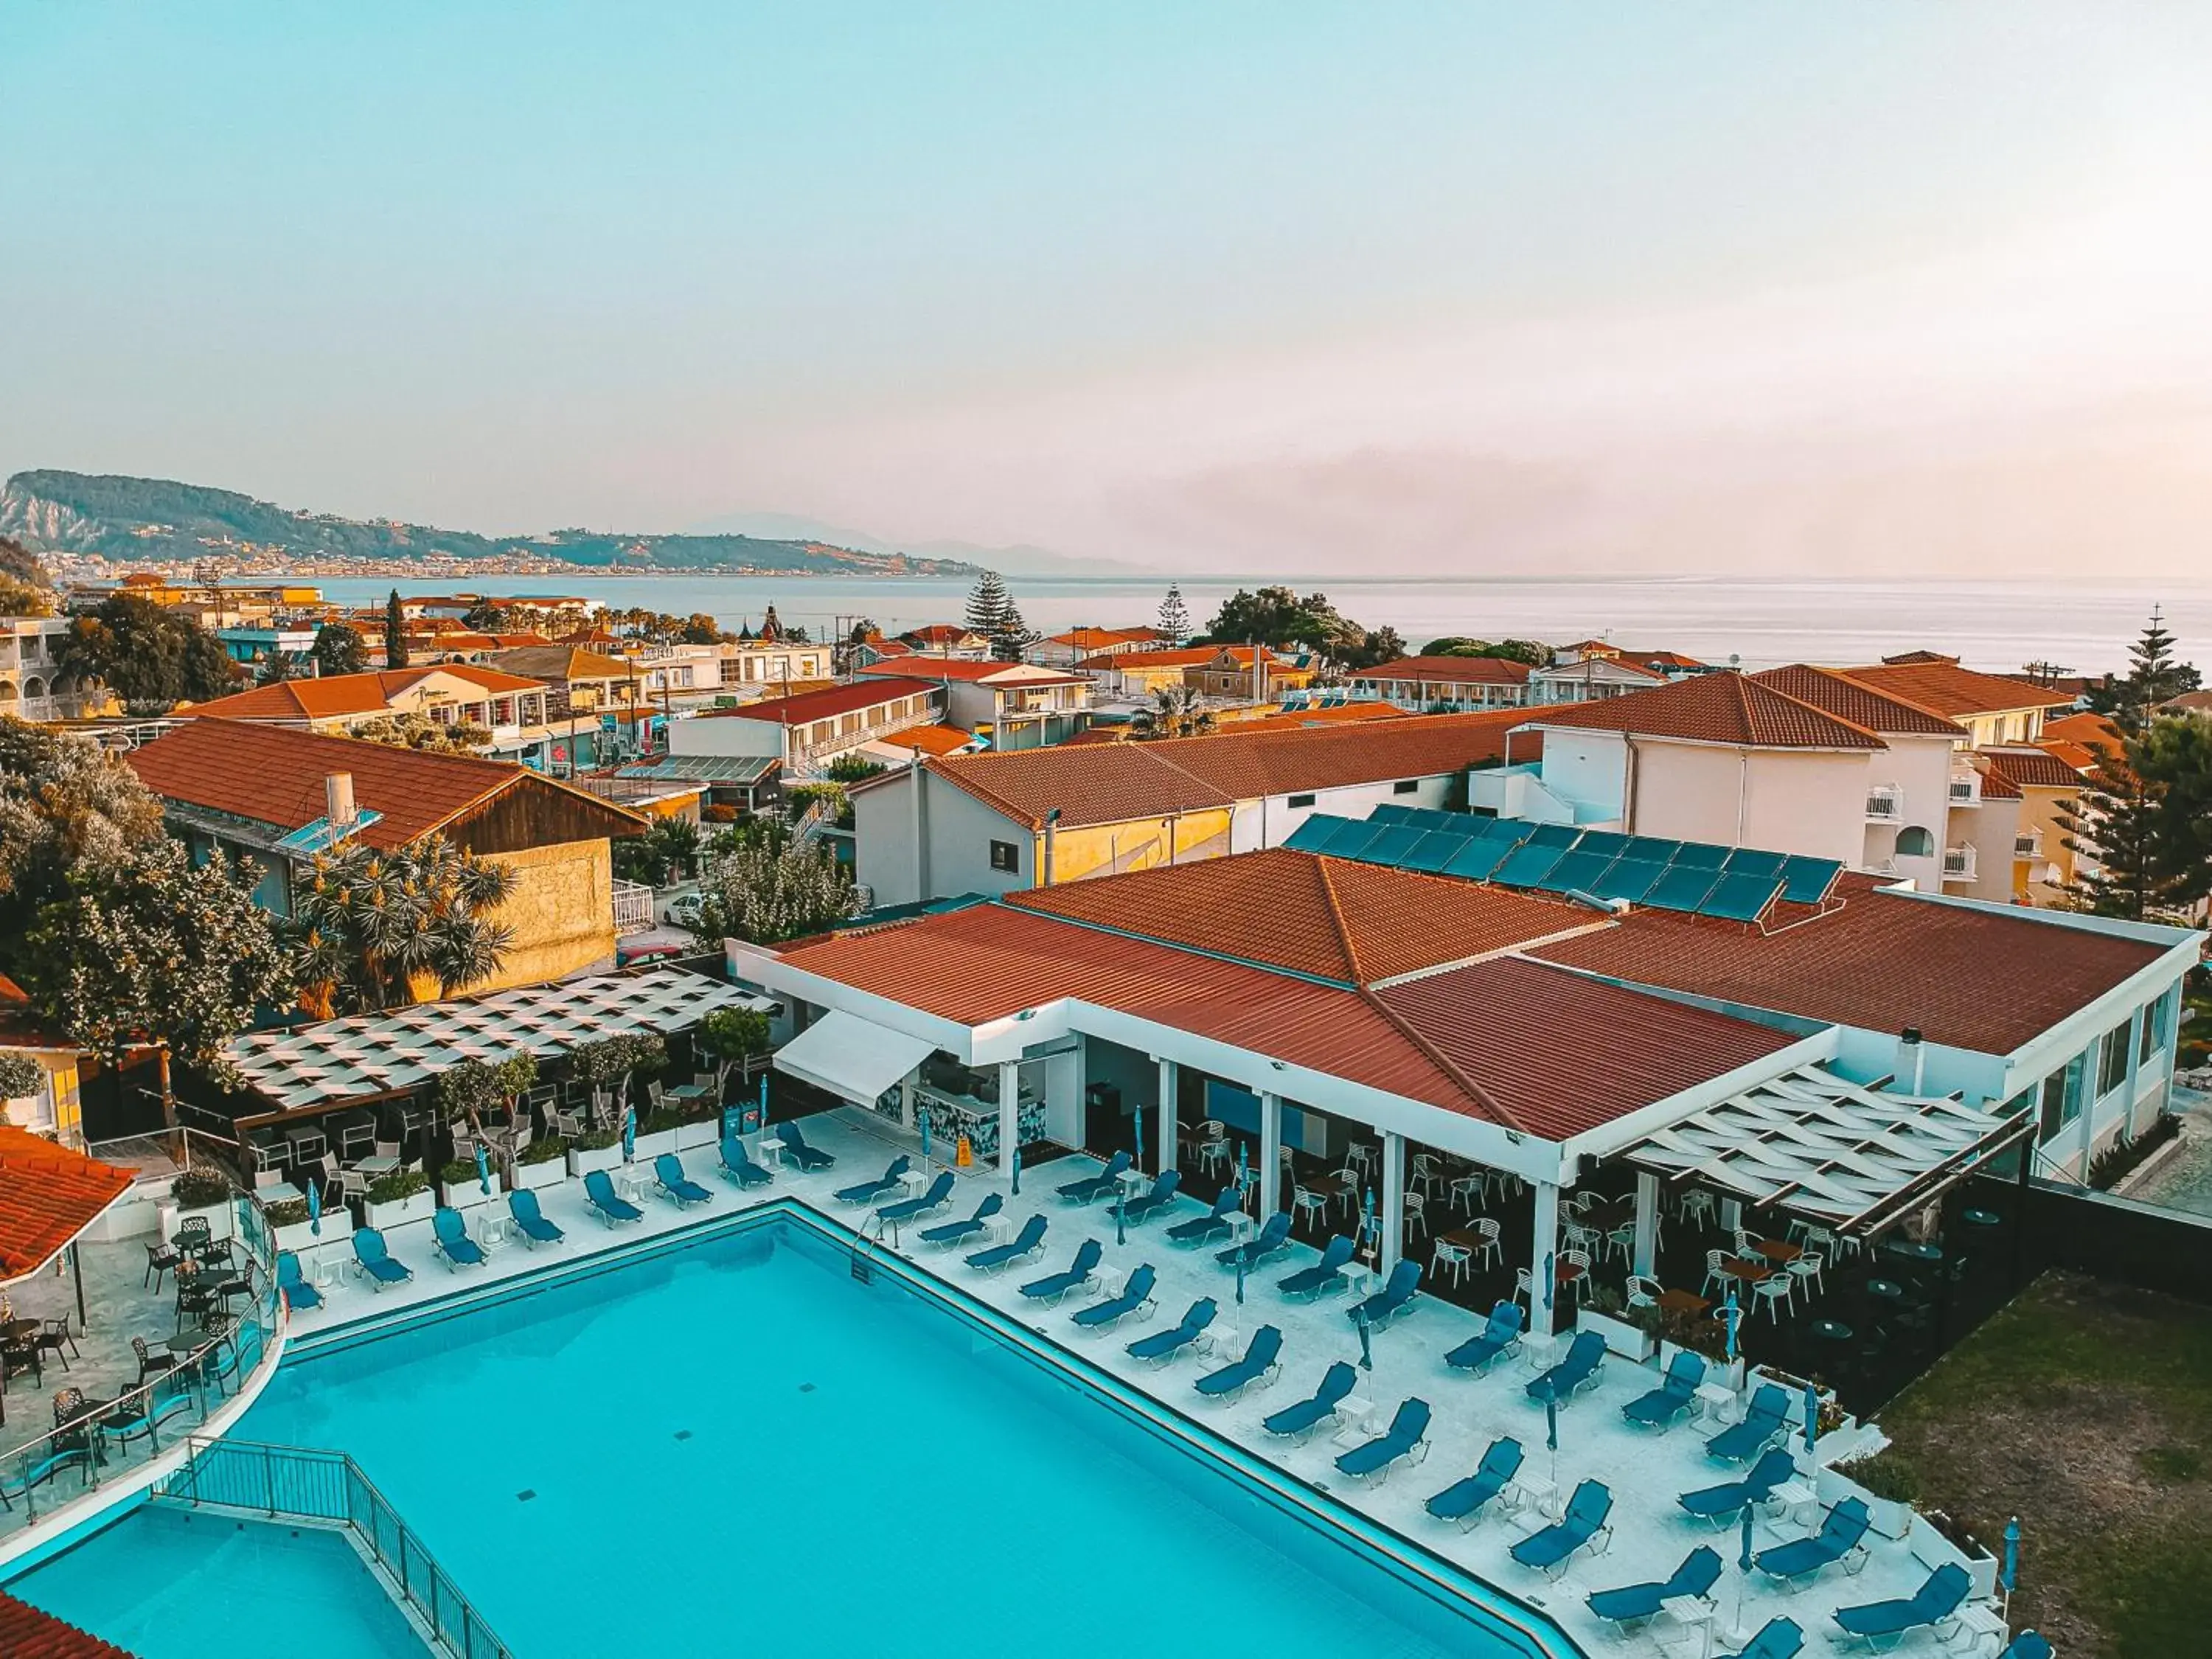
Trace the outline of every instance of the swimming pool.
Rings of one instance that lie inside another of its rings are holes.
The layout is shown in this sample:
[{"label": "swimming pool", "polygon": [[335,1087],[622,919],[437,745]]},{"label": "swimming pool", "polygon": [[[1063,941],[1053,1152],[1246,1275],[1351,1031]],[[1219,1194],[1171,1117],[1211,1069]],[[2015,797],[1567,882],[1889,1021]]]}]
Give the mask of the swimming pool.
[{"label": "swimming pool", "polygon": [[[525,1659],[605,1655],[649,1638],[656,1654],[843,1655],[882,1644],[919,1659],[994,1651],[1085,1655],[1173,1639],[1279,1659],[1504,1659],[1528,1650],[1385,1559],[1319,1529],[1274,1495],[1201,1462],[1171,1437],[885,1273],[857,1284],[841,1246],[805,1221],[777,1218],[738,1224],[653,1255],[287,1363],[235,1431],[245,1439],[346,1450],[387,1495],[507,1644]],[[216,1564],[179,1551],[167,1571],[202,1582],[208,1600],[231,1600]],[[228,1633],[222,1647],[237,1659],[253,1653]]]}]

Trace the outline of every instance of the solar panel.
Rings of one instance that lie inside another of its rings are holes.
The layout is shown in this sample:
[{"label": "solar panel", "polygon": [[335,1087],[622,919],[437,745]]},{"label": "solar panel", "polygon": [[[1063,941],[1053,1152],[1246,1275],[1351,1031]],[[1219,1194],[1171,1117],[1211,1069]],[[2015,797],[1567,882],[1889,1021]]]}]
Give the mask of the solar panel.
[{"label": "solar panel", "polygon": [[1419,821],[1431,829],[1465,836],[1474,833],[1474,820],[1468,814],[1437,808],[1419,808]]},{"label": "solar panel", "polygon": [[1491,879],[1502,884],[1523,888],[1535,887],[1564,855],[1562,848],[1538,845],[1531,842],[1515,848],[1492,872]]},{"label": "solar panel", "polygon": [[1787,855],[1765,850],[1739,848],[1730,852],[1723,866],[1727,873],[1771,878],[1779,876],[1787,860]]},{"label": "solar panel", "polygon": [[1410,825],[1386,823],[1358,853],[1350,855],[1367,862],[1394,866],[1399,864],[1418,842],[1424,832]]},{"label": "solar panel", "polygon": [[1627,846],[1620,850],[1622,856],[1655,862],[1663,865],[1671,862],[1682,843],[1676,840],[1636,836],[1631,837]]},{"label": "solar panel", "polygon": [[1703,870],[1717,873],[1726,862],[1731,849],[1717,844],[1686,842],[1680,845],[1670,862],[1676,867]]},{"label": "solar panel", "polygon": [[1647,893],[1644,902],[1655,908],[1688,913],[1698,912],[1717,882],[1715,872],[1677,865],[1668,867]]},{"label": "solar panel", "polygon": [[1289,849],[1310,853],[1324,853],[1329,850],[1329,844],[1346,821],[1323,815],[1314,815],[1300,823],[1285,841],[1284,845]]},{"label": "solar panel", "polygon": [[1368,822],[1377,824],[1408,823],[1417,822],[1421,809],[1386,802],[1375,805],[1370,811]]},{"label": "solar panel", "polygon": [[1545,890],[1559,893],[1577,891],[1595,894],[1597,882],[1614,860],[1607,853],[1589,851],[1579,847],[1565,853],[1536,884]]},{"label": "solar panel", "polygon": [[1595,886],[1589,890],[1601,898],[1626,900],[1631,902],[1642,902],[1653,885],[1667,872],[1668,866],[1653,860],[1624,857],[1614,860],[1600,878]]},{"label": "solar panel", "polygon": [[1631,842],[1632,837],[1620,833],[1599,830],[1585,830],[1577,846],[1577,851],[1601,854],[1610,858],[1621,854]]},{"label": "solar panel", "polygon": [[1465,839],[1445,865],[1443,874],[1475,880],[1488,879],[1498,866],[1516,849],[1507,842],[1477,836]]},{"label": "solar panel", "polygon": [[1539,846],[1548,846],[1564,850],[1578,840],[1581,832],[1571,826],[1555,823],[1540,823],[1529,825],[1527,840]]},{"label": "solar panel", "polygon": [[1791,903],[1817,904],[1826,900],[1843,867],[1841,861],[1793,855],[1787,859],[1780,873],[1784,882],[1783,896]]},{"label": "solar panel", "polygon": [[1430,831],[1423,836],[1419,842],[1400,862],[1400,868],[1430,873],[1441,873],[1450,860],[1469,840],[1468,836],[1441,831]]},{"label": "solar panel", "polygon": [[1532,826],[1525,821],[1510,818],[1499,817],[1486,820],[1482,833],[1486,838],[1499,845],[1508,847],[1517,845],[1526,839]]},{"label": "solar panel", "polygon": [[1332,826],[1327,844],[1317,849],[1334,856],[1346,858],[1355,857],[1382,832],[1382,828],[1366,821],[1333,817],[1328,820]]},{"label": "solar panel", "polygon": [[1776,876],[1733,872],[1723,874],[1700,906],[1700,914],[1722,919],[1749,922],[1759,921],[1783,890],[1783,881]]}]

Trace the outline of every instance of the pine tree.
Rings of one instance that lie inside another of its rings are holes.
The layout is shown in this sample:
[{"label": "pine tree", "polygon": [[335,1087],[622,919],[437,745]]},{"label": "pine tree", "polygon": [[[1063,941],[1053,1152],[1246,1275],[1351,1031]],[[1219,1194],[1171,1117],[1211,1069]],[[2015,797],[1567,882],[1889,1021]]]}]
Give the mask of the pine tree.
[{"label": "pine tree", "polygon": [[1000,627],[993,640],[993,654],[999,660],[1011,662],[1021,661],[1028,649],[1037,643],[1041,637],[1037,631],[1028,627],[1018,607],[1009,595],[1001,616]]},{"label": "pine tree", "polygon": [[2097,744],[2098,764],[2083,780],[2076,799],[2057,815],[2065,846],[2077,855],[2077,877],[2071,893],[2077,902],[2094,914],[2141,921],[2166,904],[2167,884],[2160,874],[2163,791],[2146,778],[2139,764],[2138,743],[2130,738],[2119,745]]},{"label": "pine tree", "polygon": [[1171,647],[1180,647],[1190,635],[1190,622],[1178,585],[1172,582],[1159,608],[1157,624],[1158,632],[1164,635]]},{"label": "pine tree", "polygon": [[404,616],[399,598],[395,588],[390,591],[386,609],[385,625],[386,668],[397,669],[407,666],[409,661],[404,637]]},{"label": "pine tree", "polygon": [[963,620],[967,629],[996,641],[1005,629],[1006,617],[1012,604],[1000,573],[987,569],[975,586],[969,599]]}]

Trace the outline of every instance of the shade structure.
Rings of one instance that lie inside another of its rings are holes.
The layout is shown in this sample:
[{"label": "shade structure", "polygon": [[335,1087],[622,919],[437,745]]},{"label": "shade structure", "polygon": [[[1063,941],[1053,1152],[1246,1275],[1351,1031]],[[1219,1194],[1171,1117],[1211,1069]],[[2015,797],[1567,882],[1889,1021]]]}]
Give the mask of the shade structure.
[{"label": "shade structure", "polygon": [[831,1011],[776,1052],[772,1061],[777,1069],[848,1100],[869,1106],[935,1051],[935,1044],[841,1011]]}]

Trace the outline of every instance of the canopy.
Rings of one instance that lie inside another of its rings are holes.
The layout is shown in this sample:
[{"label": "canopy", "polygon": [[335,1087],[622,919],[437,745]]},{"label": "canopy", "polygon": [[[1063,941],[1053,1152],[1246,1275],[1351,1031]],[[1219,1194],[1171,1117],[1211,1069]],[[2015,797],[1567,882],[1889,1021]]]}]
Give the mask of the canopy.
[{"label": "canopy", "polygon": [[0,1121],[0,1286],[41,1272],[132,1187],[136,1174],[130,1169],[108,1164]]},{"label": "canopy", "polygon": [[788,1074],[857,1103],[871,1104],[935,1051],[936,1044],[834,1009],[774,1054],[773,1065]]}]

